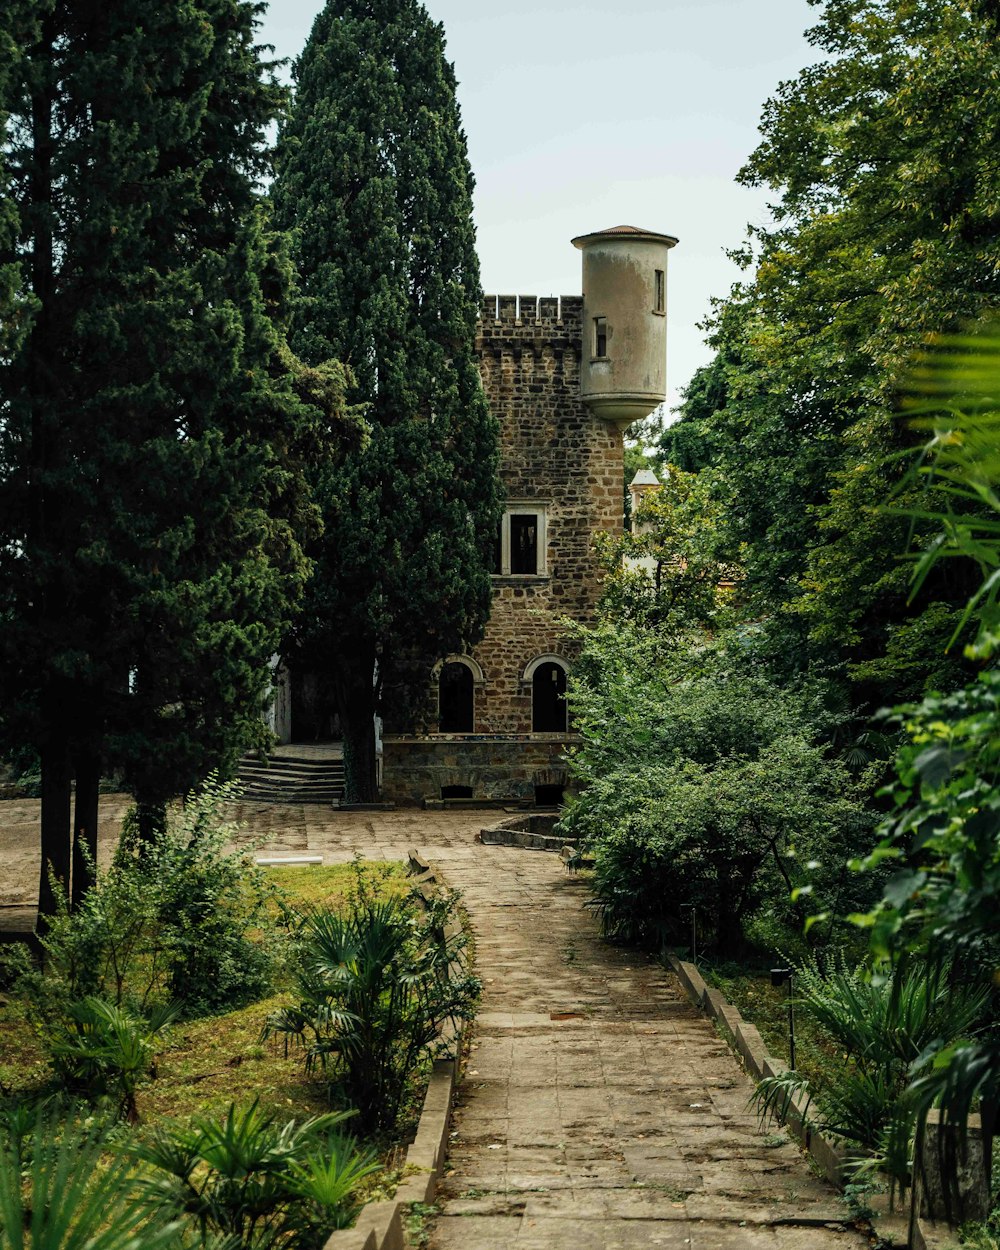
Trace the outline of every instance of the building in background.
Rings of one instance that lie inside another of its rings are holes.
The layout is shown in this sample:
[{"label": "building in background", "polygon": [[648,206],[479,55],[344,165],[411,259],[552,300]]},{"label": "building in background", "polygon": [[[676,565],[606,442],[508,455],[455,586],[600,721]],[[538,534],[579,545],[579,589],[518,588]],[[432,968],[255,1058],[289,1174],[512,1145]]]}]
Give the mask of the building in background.
[{"label": "building in background", "polygon": [[666,395],[666,282],[668,253],[676,238],[626,225],[574,238],[583,258],[583,297],[487,296],[484,301],[477,343],[484,391],[501,427],[501,474],[508,501],[493,552],[493,611],[483,641],[468,654],[443,656],[431,672],[427,719],[404,733],[387,733],[383,739],[382,796],[399,803],[452,798],[558,801],[567,780],[561,757],[574,739],[565,701],[566,683],[576,654],[564,621],[591,623],[600,591],[600,575],[591,546],[597,532],[622,532],[623,430],[661,405]]}]

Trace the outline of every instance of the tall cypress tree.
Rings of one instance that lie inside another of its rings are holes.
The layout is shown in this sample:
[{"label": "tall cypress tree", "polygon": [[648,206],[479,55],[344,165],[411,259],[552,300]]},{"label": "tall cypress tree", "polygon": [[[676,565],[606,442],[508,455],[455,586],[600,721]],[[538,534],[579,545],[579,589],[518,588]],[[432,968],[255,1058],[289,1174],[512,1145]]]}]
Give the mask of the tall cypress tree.
[{"label": "tall cypress tree", "polygon": [[[253,45],[257,6],[244,0],[191,0],[166,6],[154,0],[46,0],[35,35],[23,48],[6,140],[6,191],[17,210],[21,279],[32,314],[23,342],[2,364],[0,571],[12,616],[2,644],[6,734],[37,743],[42,761],[42,912],[54,907],[46,870],[49,863],[65,889],[70,877],[70,778],[75,773],[77,847],[95,846],[98,780],[103,763],[123,768],[139,801],[157,804],[233,756],[253,732],[268,680],[268,666],[309,570],[301,541],[318,520],[302,476],[303,455],[327,448],[344,390],[335,369],[308,371],[290,356],[281,317],[289,270],[270,234],[255,185],[267,167],[262,135],[282,99]],[[85,881],[85,854],[76,854],[74,894]]]},{"label": "tall cypress tree", "polygon": [[364,404],[372,435],[363,450],[317,476],[316,489],[325,513],[325,536],[312,552],[317,567],[291,647],[292,660],[330,675],[344,731],[348,797],[363,801],[375,797],[373,716],[381,683],[415,656],[438,657],[476,642],[489,615],[490,583],[487,556],[499,517],[497,426],[483,398],[473,351],[480,285],[472,218],[472,178],[442,29],[416,0],[328,0],[295,67],[295,90],[291,117],[281,132],[273,197],[279,224],[293,229],[303,294],[293,346],[309,362],[333,357],[349,364],[357,381],[351,397]]}]

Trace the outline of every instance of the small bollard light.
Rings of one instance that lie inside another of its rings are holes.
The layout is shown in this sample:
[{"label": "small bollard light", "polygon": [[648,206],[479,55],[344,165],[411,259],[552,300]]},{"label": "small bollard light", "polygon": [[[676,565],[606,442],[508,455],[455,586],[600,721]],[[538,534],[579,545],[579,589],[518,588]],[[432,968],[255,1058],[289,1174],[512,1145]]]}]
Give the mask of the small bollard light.
[{"label": "small bollard light", "polygon": [[691,916],[691,962],[696,965],[697,959],[696,932],[696,918],[697,906],[693,903],[683,903],[678,906],[682,910],[690,910]]},{"label": "small bollard light", "polygon": [[789,1068],[794,1071],[796,1066],[793,996],[793,968],[771,968],[770,973],[772,987],[780,988],[783,984],[787,984],[787,1000],[789,1039]]}]

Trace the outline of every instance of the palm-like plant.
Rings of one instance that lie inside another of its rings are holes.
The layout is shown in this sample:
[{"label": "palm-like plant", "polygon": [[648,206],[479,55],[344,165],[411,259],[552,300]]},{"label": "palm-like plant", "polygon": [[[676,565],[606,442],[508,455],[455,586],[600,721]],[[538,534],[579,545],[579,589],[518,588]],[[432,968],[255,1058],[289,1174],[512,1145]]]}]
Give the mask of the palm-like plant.
[{"label": "palm-like plant", "polygon": [[806,1113],[821,1129],[864,1151],[901,1186],[909,1183],[910,1147],[918,1108],[907,1093],[915,1067],[939,1044],[965,1036],[982,1018],[988,992],[954,985],[946,967],[936,963],[913,965],[897,977],[879,978],[836,961],[824,974],[815,965],[798,968],[799,1003],[848,1055],[847,1067],[833,1067],[819,1088],[812,1088],[804,1075],[793,1070],[760,1082],[753,1099],[761,1115],[785,1115],[793,1095],[806,1094]]},{"label": "palm-like plant", "polygon": [[31,1111],[20,1107],[0,1129],[0,1244],[7,1250],[159,1250],[180,1245],[180,1223],[168,1211],[147,1209],[138,1199],[131,1162],[120,1156],[107,1163],[110,1127],[66,1113],[66,1109],[56,1103]]},{"label": "palm-like plant", "polygon": [[400,898],[376,899],[361,889],[347,914],[318,909],[304,915],[301,932],[303,947],[299,973],[300,1003],[272,1014],[263,1035],[279,1035],[304,1049],[307,1071],[321,1070],[346,1104],[356,1108],[365,1131],[390,1129],[398,1119],[409,1079],[423,1058],[439,1048],[441,1028],[448,1019],[470,1018],[480,986],[464,969],[462,954],[467,941],[460,930],[450,937],[444,933],[456,902],[453,896],[431,902],[428,913],[419,917],[412,903]]},{"label": "palm-like plant", "polygon": [[69,1086],[90,1096],[110,1096],[117,1099],[119,1115],[132,1124],[139,1120],[136,1098],[137,1087],[153,1066],[157,1037],[177,1014],[176,1006],[155,1007],[147,1017],[140,1016],[123,1007],[96,997],[88,997],[66,1005],[64,1018],[48,1026],[45,1040],[56,1071]]},{"label": "palm-like plant", "polygon": [[222,1236],[243,1250],[262,1250],[280,1243],[283,1247],[315,1250],[332,1231],[352,1224],[360,1204],[356,1194],[361,1181],[380,1166],[371,1151],[360,1149],[354,1139],[338,1132],[348,1113],[333,1113],[300,1122],[279,1123],[274,1113],[264,1112],[256,1101],[243,1111],[232,1106],[221,1124],[204,1118],[162,1130],[135,1149],[135,1157],[154,1169],[141,1181],[141,1192],[148,1209],[175,1213],[196,1229],[203,1244]]},{"label": "palm-like plant", "polygon": [[[927,351],[912,374],[906,404],[915,425],[930,434],[912,474],[935,484],[934,498],[945,504],[912,514],[937,526],[937,536],[916,560],[913,578],[914,595],[939,560],[956,557],[974,561],[982,581],[967,605],[965,618],[977,621],[977,638],[966,654],[985,665],[977,681],[948,696],[928,695],[920,705],[897,710],[907,741],[897,763],[896,809],[883,825],[883,840],[866,863],[896,859],[899,867],[877,908],[862,921],[870,927],[874,954],[903,963],[914,951],[943,963],[958,955],[986,992],[996,993],[997,913],[1000,906],[1000,676],[995,663],[1000,650],[1000,320],[965,335],[942,336]],[[964,1121],[978,1099],[982,1099],[985,1125],[1000,1109],[1000,1044],[994,1035],[936,1042],[933,1061],[916,1076],[910,1093],[922,1114],[938,1102],[945,1120]]]},{"label": "palm-like plant", "polygon": [[905,404],[914,426],[930,434],[910,477],[921,477],[937,488],[934,498],[944,500],[944,507],[906,510],[908,516],[938,525],[938,533],[916,562],[913,579],[914,596],[936,564],[946,557],[972,559],[980,569],[981,584],[969,603],[956,637],[971,614],[979,621],[979,636],[974,651],[985,659],[1000,645],[1000,321],[968,334],[941,336],[924,354],[911,374]]}]

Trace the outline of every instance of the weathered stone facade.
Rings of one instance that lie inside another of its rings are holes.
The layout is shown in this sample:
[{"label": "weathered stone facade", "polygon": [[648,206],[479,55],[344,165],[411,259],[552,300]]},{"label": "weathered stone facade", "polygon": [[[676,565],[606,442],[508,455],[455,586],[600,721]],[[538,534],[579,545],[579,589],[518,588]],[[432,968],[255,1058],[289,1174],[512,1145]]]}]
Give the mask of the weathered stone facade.
[{"label": "weathered stone facade", "polygon": [[492,615],[483,640],[470,656],[475,666],[473,735],[387,736],[383,749],[383,797],[399,802],[418,795],[437,797],[442,787],[466,786],[476,797],[530,799],[539,785],[558,784],[565,771],[558,762],[574,735],[533,732],[531,664],[540,660],[559,660],[569,670],[575,654],[562,621],[590,622],[600,591],[600,574],[590,545],[597,532],[620,532],[623,522],[623,445],[620,430],[593,415],[580,399],[580,367],[583,348],[582,297],[540,298],[533,296],[485,297],[477,342],[484,391],[501,427],[501,475],[509,506],[537,509],[544,518],[543,553],[536,574],[495,574]]},{"label": "weathered stone facade", "polygon": [[481,312],[476,343],[484,392],[501,428],[501,475],[508,503],[496,554],[492,614],[482,642],[466,657],[444,657],[431,677],[432,723],[416,734],[384,738],[382,795],[399,803],[425,797],[551,800],[567,779],[562,757],[574,739],[561,694],[576,653],[564,622],[591,623],[602,584],[592,542],[597,533],[619,534],[623,525],[623,428],[652,410],[665,396],[666,264],[674,238],[623,225],[573,240],[583,253],[584,295],[567,297],[487,296]]},{"label": "weathered stone facade", "polygon": [[477,709],[476,731],[488,733],[531,733],[531,683],[523,678],[530,661],[549,654],[572,660],[561,617],[583,622],[591,620],[601,584],[590,542],[598,531],[619,532],[622,527],[623,446],[620,431],[594,417],[580,400],[579,381],[582,336],[580,296],[546,299],[524,296],[485,300],[478,342],[482,380],[488,402],[501,423],[502,481],[509,501],[538,503],[545,508],[545,571],[536,576],[512,575],[494,577],[493,612],[483,641],[473,652],[485,679],[481,710]]}]

